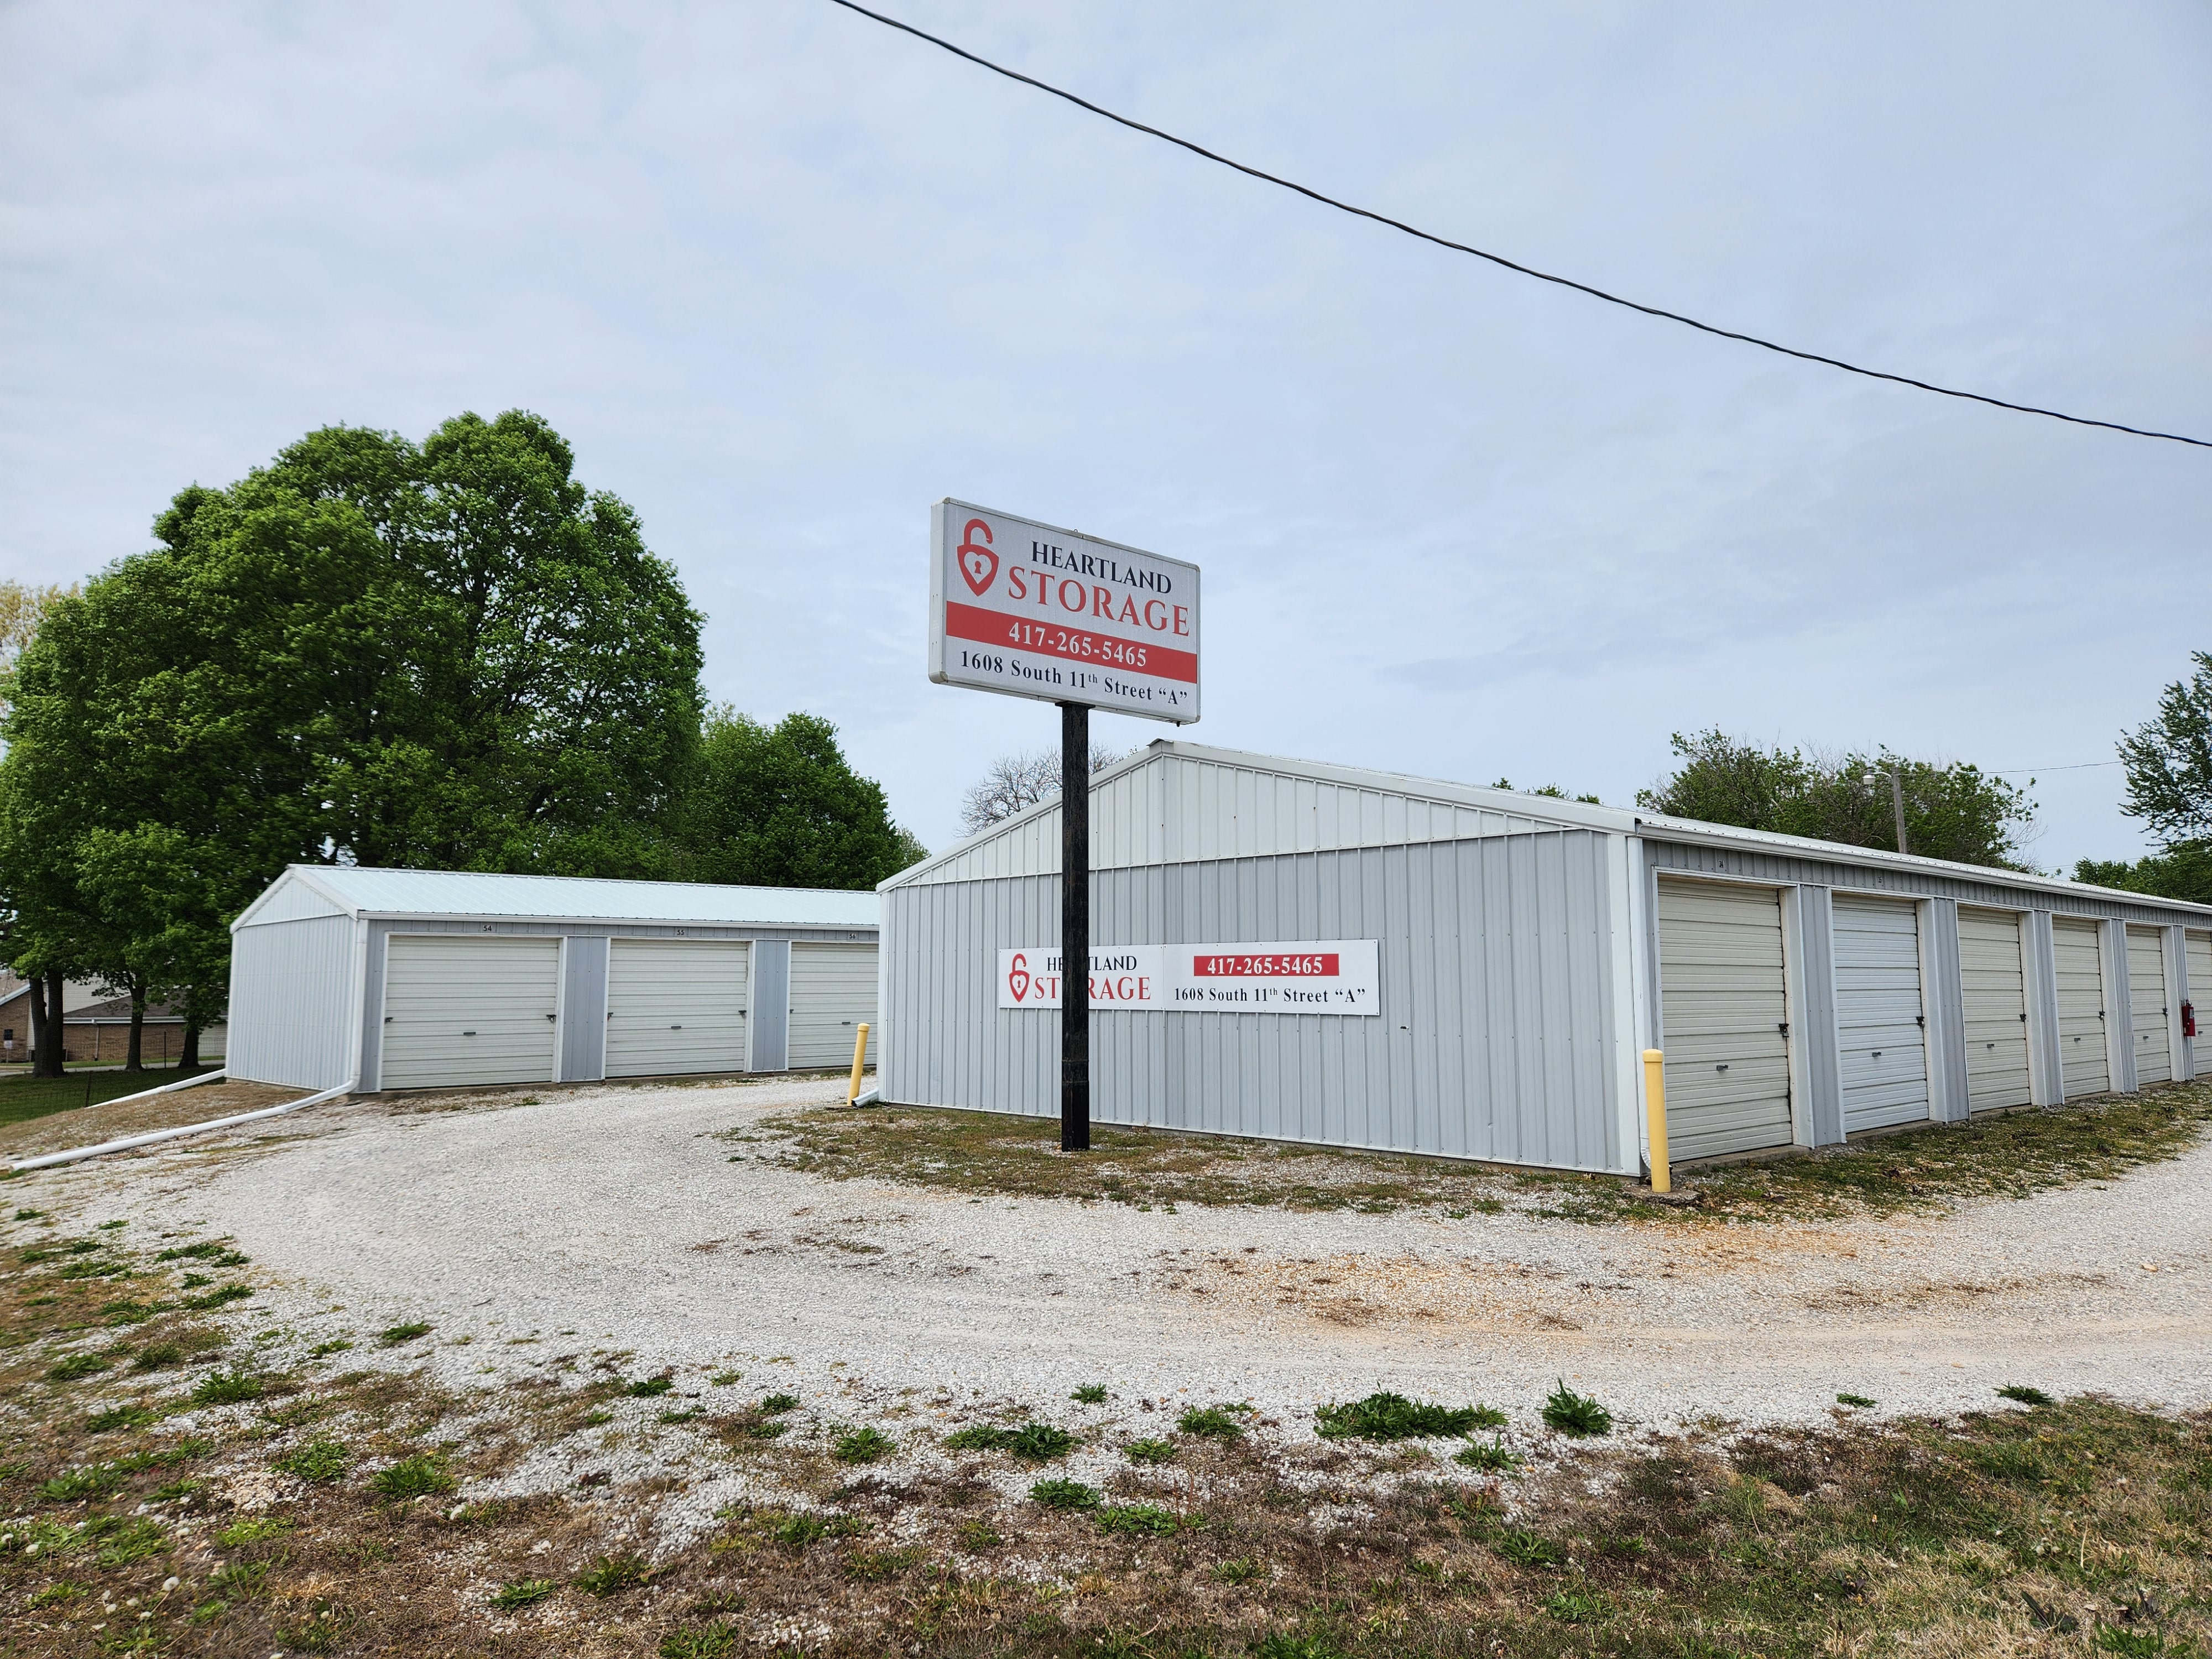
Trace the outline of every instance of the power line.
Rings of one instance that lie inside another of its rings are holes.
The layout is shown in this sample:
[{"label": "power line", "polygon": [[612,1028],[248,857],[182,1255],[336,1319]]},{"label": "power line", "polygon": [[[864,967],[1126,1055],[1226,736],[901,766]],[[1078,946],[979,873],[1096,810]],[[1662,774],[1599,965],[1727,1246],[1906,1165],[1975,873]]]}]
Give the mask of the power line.
[{"label": "power line", "polygon": [[2019,775],[2079,769],[2088,769],[2124,765],[2125,762],[2114,760],[2104,762],[2040,768],[2027,768],[1993,771],[1990,775]]},{"label": "power line", "polygon": [[848,0],[832,0],[833,3],[919,40],[1014,82],[1027,85],[1131,130],[1177,146],[1206,160],[1298,194],[1346,214],[1376,222],[1443,248],[1474,257],[1516,273],[1577,291],[1603,301],[1718,337],[1865,377],[1998,408],[2128,434],[2212,448],[2212,441],[2068,414],[2059,410],[2021,404],[1871,368],[1701,321],[1689,316],[1634,301],[1571,278],[1546,272],[1347,202],[1211,150],[1192,141],[1115,112],[1065,89],[998,64],[910,24]]}]

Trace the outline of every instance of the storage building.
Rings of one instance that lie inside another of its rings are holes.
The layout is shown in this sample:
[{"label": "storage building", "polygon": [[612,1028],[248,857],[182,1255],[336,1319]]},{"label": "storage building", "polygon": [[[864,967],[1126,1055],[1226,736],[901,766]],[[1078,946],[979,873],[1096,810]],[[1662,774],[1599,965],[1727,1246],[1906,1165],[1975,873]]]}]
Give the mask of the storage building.
[{"label": "storage building", "polygon": [[[2212,1002],[2212,909],[2025,874],[1475,787],[1161,740],[1093,777],[1091,1079],[1096,1120],[1631,1175],[1646,1167],[1641,1050],[1663,1048],[1672,1158],[1682,1161],[1838,1142],[1863,1133],[2194,1077],[2199,1043],[2186,1030],[2191,989]],[[1059,1018],[1035,998],[1058,933],[1060,829],[1055,801],[1032,809],[884,883],[883,1096],[887,1101],[1057,1115]],[[1338,1012],[1305,1012],[1318,994],[1228,988],[1221,975],[1310,973],[1344,980]],[[1372,1008],[1350,984],[1358,961],[1376,963]]]},{"label": "storage building", "polygon": [[234,922],[228,1061],[233,1077],[319,1089],[349,1083],[362,1091],[849,1066],[860,1023],[875,1021],[878,896],[858,892],[293,865]]}]

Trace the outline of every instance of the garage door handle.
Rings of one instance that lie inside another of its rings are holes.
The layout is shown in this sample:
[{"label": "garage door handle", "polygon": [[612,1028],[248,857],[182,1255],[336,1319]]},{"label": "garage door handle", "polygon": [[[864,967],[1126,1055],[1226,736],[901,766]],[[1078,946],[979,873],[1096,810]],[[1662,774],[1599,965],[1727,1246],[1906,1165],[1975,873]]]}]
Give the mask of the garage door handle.
[{"label": "garage door handle", "polygon": [[681,1024],[672,1024],[669,1029],[678,1030],[684,1029]]},{"label": "garage door handle", "polygon": [[1879,1060],[1882,1056],[1882,1051],[1873,1051],[1871,1056],[1873,1060]]},{"label": "garage door handle", "polygon": [[1725,1072],[1729,1067],[1728,1063],[1720,1063],[1716,1066],[1717,1072]]},{"label": "garage door handle", "polygon": [[550,1023],[556,1021],[556,1015],[553,1013],[548,1013],[544,1017]]},{"label": "garage door handle", "polygon": [[1926,1025],[1926,1018],[1924,1015],[1916,1016],[1916,1024],[1921,1028],[1924,1030]]},{"label": "garage door handle", "polygon": [[474,1030],[465,1030],[461,1034],[465,1036],[473,1036],[477,1034]]}]

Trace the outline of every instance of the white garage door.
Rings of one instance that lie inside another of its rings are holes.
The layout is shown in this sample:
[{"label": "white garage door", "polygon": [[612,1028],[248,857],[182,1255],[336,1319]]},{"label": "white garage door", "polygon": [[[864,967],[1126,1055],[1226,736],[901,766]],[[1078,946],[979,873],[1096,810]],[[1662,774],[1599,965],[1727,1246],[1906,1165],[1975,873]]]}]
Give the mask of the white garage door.
[{"label": "white garage door", "polygon": [[2126,929],[2126,937],[2133,1043],[2137,1085],[2169,1081],[2173,1076],[2166,988],[2162,929],[2131,926]]},{"label": "white garage door", "polygon": [[2189,931],[2185,935],[2185,955],[2190,1005],[2197,1024],[2197,1034],[2191,1042],[2197,1076],[2200,1080],[2212,1073],[2212,1028],[2208,1028],[2208,1021],[2212,1021],[2212,933]]},{"label": "white garage door", "polygon": [[2103,1093],[2111,1088],[2106,1037],[2100,928],[2094,921],[2056,916],[2052,922],[2063,1094],[2068,1097]]},{"label": "white garage door", "polygon": [[872,944],[799,943],[792,945],[788,1064],[791,1068],[851,1066],[860,1023],[876,1024],[878,947]]},{"label": "white garage door", "polygon": [[393,935],[387,939],[380,1086],[386,1090],[550,1081],[554,1078],[561,943],[556,939],[466,935]]},{"label": "white garage door", "polygon": [[2014,913],[1961,908],[1959,914],[1964,1016],[1970,1110],[1978,1111],[2027,1104],[2031,1099],[2024,968],[2019,916]]},{"label": "white garage door", "polygon": [[1662,1024],[1670,1158],[1682,1160],[1788,1145],[1792,1140],[1779,893],[1771,890],[1662,879],[1658,883]]},{"label": "white garage door", "polygon": [[1920,975],[1917,908],[1913,904],[1838,894],[1832,903],[1837,1014],[1845,1131],[1852,1133],[1924,1121],[1930,1114]]},{"label": "white garage door", "polygon": [[609,1077],[665,1075],[744,1071],[747,1064],[748,985],[750,947],[749,942],[617,939],[610,942],[605,1070]]}]

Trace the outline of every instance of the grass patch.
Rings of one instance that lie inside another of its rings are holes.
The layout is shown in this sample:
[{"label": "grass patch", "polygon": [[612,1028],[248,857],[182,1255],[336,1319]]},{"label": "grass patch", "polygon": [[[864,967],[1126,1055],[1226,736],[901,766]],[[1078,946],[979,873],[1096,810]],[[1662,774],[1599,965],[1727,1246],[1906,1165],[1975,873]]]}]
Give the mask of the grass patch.
[{"label": "grass patch", "polygon": [[1079,1386],[1072,1392],[1070,1398],[1079,1403],[1090,1404],[1103,1403],[1108,1398],[1108,1390],[1105,1385],[1098,1383],[1089,1383]]},{"label": "grass patch", "polygon": [[838,1462],[848,1464],[864,1464],[878,1461],[896,1450],[896,1443],[872,1425],[837,1431],[833,1436],[832,1455]]},{"label": "grass patch", "polygon": [[426,1496],[448,1493],[456,1489],[457,1482],[436,1454],[421,1454],[395,1462],[371,1476],[370,1486],[380,1496],[398,1503]]},{"label": "grass patch", "polygon": [[1066,1456],[1078,1443],[1073,1433],[1050,1425],[1031,1421],[1012,1429],[993,1425],[975,1425],[957,1431],[945,1437],[944,1443],[950,1450],[1002,1451],[1029,1462],[1044,1462]]},{"label": "grass patch", "polygon": [[762,1417],[773,1417],[786,1414],[797,1410],[800,1404],[799,1397],[789,1394],[779,1393],[765,1396],[760,1402],[757,1409]]},{"label": "grass patch", "polygon": [[270,1516],[261,1516],[241,1520],[218,1532],[215,1537],[217,1544],[228,1549],[270,1541],[281,1537],[293,1530],[295,1523],[289,1519]]},{"label": "grass patch", "polygon": [[1074,1510],[1087,1510],[1097,1509],[1103,1499],[1097,1489],[1071,1479],[1054,1478],[1038,1481],[1032,1486],[1030,1494],[1030,1500],[1052,1509]]},{"label": "grass patch", "polygon": [[633,1381],[628,1383],[625,1393],[631,1397],[650,1398],[664,1395],[671,1391],[675,1384],[672,1376],[661,1376],[649,1378]]},{"label": "grass patch", "polygon": [[2039,1389],[2023,1385],[2004,1385],[1995,1390],[2000,1397],[2030,1407],[2049,1407],[2057,1403],[2053,1397]]},{"label": "grass patch", "polygon": [[1455,1455],[1454,1463],[1486,1473],[1511,1474],[1524,1467],[1526,1461],[1524,1457],[1496,1443],[1487,1444],[1477,1443],[1465,1448]]},{"label": "grass patch", "polygon": [[1241,1439],[1246,1430],[1240,1415],[1249,1413],[1249,1407],[1224,1404],[1203,1407],[1192,1407],[1184,1411],[1177,1419],[1177,1431],[1194,1437],[1229,1440]]},{"label": "grass patch", "polygon": [[1148,1437],[1132,1442],[1123,1449],[1124,1455],[1130,1462],[1144,1465],[1160,1465],[1175,1462],[1179,1455],[1179,1449],[1171,1441]]},{"label": "grass patch", "polygon": [[276,1459],[273,1466],[277,1469],[320,1485],[340,1480],[349,1472],[354,1460],[351,1452],[342,1443],[331,1438],[318,1437]]},{"label": "grass patch", "polygon": [[112,1362],[107,1358],[98,1354],[84,1353],[70,1357],[50,1367],[46,1373],[47,1379],[53,1382],[67,1382],[77,1380],[105,1371]]},{"label": "grass patch", "polygon": [[1379,1392],[1354,1402],[1325,1405],[1316,1411],[1317,1434],[1322,1438],[1358,1438],[1384,1442],[1409,1438],[1464,1437],[1478,1428],[1502,1428],[1507,1421],[1504,1413],[1484,1405],[1449,1407],[1411,1400],[1395,1393]]},{"label": "grass patch", "polygon": [[350,1340],[338,1339],[318,1344],[309,1351],[312,1358],[323,1358],[348,1351],[354,1347],[354,1344]]},{"label": "grass patch", "polygon": [[657,1650],[661,1659],[728,1659],[738,1652],[738,1637],[736,1630],[728,1621],[717,1621],[711,1624],[679,1630],[664,1638]]},{"label": "grass patch", "polygon": [[646,1583],[652,1575],[642,1556],[625,1553],[604,1556],[574,1577],[576,1585],[595,1597],[605,1598]]},{"label": "grass patch", "polygon": [[502,1612],[513,1612],[533,1604],[553,1594],[557,1588],[555,1581],[544,1578],[530,1578],[511,1582],[501,1585],[490,1599],[493,1607]]},{"label": "grass patch", "polygon": [[261,1376],[249,1372],[214,1372],[201,1380],[191,1390],[189,1398],[194,1405],[206,1406],[242,1403],[262,1398],[266,1385]]},{"label": "grass patch", "polygon": [[1835,1396],[1836,1403],[1850,1407],[1859,1409],[1876,1408],[1878,1402],[1875,1399],[1860,1395],[1850,1393],[1839,1393]]},{"label": "grass patch", "polygon": [[407,1322],[392,1325],[380,1333],[378,1340],[380,1346],[387,1347],[400,1346],[428,1334],[434,1329],[434,1325],[423,1322]]},{"label": "grass patch", "polygon": [[1123,1504],[1099,1506],[1094,1515],[1094,1522],[1102,1532],[1112,1534],[1169,1536],[1182,1528],[1183,1523],[1173,1511],[1153,1504]]},{"label": "grass patch", "polygon": [[[161,1067],[134,1074],[118,1072],[87,1072],[59,1079],[40,1079],[21,1076],[0,1079],[0,1125],[21,1122],[91,1104],[95,1105],[213,1069],[210,1066],[187,1069]],[[17,1219],[35,1218],[40,1212],[33,1211]]]},{"label": "grass patch", "polygon": [[1602,1437],[1611,1431],[1613,1420],[1610,1412],[1594,1398],[1571,1391],[1561,1379],[1542,1408],[1542,1419],[1547,1426],[1572,1438]]},{"label": "grass patch", "polygon": [[150,1408],[136,1406],[125,1406],[112,1408],[93,1415],[87,1419],[87,1431],[94,1434],[147,1427],[161,1420],[162,1413]]}]

